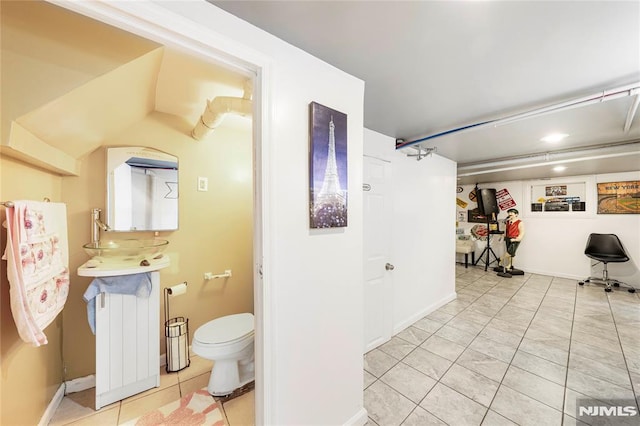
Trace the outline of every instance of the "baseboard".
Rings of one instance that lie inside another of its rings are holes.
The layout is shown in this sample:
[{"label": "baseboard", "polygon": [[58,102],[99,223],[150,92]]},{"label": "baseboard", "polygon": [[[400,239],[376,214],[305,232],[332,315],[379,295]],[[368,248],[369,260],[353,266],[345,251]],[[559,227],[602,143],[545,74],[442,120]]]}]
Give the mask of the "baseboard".
[{"label": "baseboard", "polygon": [[395,335],[399,333],[427,315],[433,312],[439,308],[452,301],[457,298],[457,293],[454,291],[438,301],[433,303],[422,310],[413,315],[394,326],[393,335]]},{"label": "baseboard", "polygon": [[48,405],[43,415],[38,424],[38,426],[44,426],[48,425],[51,421],[55,413],[62,401],[64,397],[65,393],[65,385],[63,382],[60,386],[54,395],[52,399]]},{"label": "baseboard", "polygon": [[95,387],[96,380],[95,375],[90,375],[84,377],[78,378],[68,381],[64,382],[65,388],[65,395],[68,394],[78,392]]},{"label": "baseboard", "polygon": [[583,279],[588,276],[577,276],[573,274],[567,274],[561,271],[554,271],[556,272],[546,270],[528,269],[522,269],[527,274],[535,274],[539,275],[552,276],[554,277],[570,279],[578,281]]},{"label": "baseboard", "polygon": [[368,413],[365,408],[361,408],[361,409],[343,425],[348,426],[361,426],[365,425],[368,421]]},{"label": "baseboard", "polygon": [[[63,389],[63,395],[78,392],[95,387],[95,381],[96,383],[95,375],[90,375],[83,377],[74,379],[66,382],[61,386]],[[160,363],[160,367],[166,367],[166,354],[161,354],[159,359]],[[191,346],[189,346],[189,352],[191,355]]]}]

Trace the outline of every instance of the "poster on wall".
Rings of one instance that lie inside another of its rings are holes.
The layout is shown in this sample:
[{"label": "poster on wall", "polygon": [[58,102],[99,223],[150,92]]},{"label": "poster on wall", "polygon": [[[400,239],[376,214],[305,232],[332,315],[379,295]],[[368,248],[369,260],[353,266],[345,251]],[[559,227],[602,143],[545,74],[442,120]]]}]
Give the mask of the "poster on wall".
[{"label": "poster on wall", "polygon": [[555,186],[546,186],[545,189],[545,194],[547,197],[551,197],[566,196],[567,194],[567,185],[557,185]]},{"label": "poster on wall", "polygon": [[516,206],[516,202],[515,202],[506,188],[499,190],[496,194],[496,200],[501,211],[507,210]]},{"label": "poster on wall", "polygon": [[600,214],[640,214],[640,181],[623,181],[619,182],[597,183],[598,204],[597,213]]},{"label": "poster on wall", "polygon": [[310,106],[310,148],[309,161],[310,195],[309,204],[310,228],[334,228],[347,226],[347,195],[348,191],[347,172],[347,115],[343,113],[314,102]]},{"label": "poster on wall", "polygon": [[531,191],[531,212],[586,212],[586,203],[585,201],[587,186],[584,181],[577,181],[551,185],[547,184],[541,185],[533,185],[530,187]]}]

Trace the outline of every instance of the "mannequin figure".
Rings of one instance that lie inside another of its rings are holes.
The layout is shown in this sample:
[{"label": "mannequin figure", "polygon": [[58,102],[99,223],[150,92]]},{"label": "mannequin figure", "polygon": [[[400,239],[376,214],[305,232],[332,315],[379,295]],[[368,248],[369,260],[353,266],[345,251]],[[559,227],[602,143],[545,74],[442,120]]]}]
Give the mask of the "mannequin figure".
[{"label": "mannequin figure", "polygon": [[504,277],[509,278],[513,275],[523,275],[522,271],[513,268],[513,259],[515,256],[520,243],[524,237],[525,233],[523,221],[518,218],[519,213],[517,209],[512,208],[507,211],[507,219],[505,220],[506,228],[505,237],[506,251],[500,260],[498,267],[493,270],[498,271],[498,275]]}]

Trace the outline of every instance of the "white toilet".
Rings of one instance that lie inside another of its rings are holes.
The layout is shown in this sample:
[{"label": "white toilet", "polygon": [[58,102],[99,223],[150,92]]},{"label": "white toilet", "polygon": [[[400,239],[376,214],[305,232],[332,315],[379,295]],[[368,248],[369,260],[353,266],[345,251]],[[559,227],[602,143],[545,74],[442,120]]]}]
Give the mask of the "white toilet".
[{"label": "white toilet", "polygon": [[235,390],[254,380],[254,316],[250,313],[242,313],[221,317],[210,321],[198,328],[195,332],[192,343],[192,352],[199,356],[214,361],[207,392],[215,396],[224,396],[230,394]]}]

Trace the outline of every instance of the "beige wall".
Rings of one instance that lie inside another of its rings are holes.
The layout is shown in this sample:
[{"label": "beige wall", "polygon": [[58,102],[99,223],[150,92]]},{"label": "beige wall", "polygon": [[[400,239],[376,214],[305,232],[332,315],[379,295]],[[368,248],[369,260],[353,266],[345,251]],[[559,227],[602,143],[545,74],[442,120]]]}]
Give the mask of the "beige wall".
[{"label": "beige wall", "polygon": [[[151,146],[179,157],[179,231],[161,232],[160,237],[171,241],[165,253],[171,258],[171,266],[161,272],[162,288],[186,281],[188,285],[188,294],[171,299],[171,316],[188,316],[191,337],[197,327],[214,318],[236,312],[253,312],[252,226],[253,180],[251,131],[249,123],[230,129],[223,126],[202,141],[196,141],[188,136],[191,124],[166,114],[154,113],[105,145]],[[2,383],[2,424],[36,424],[62,381],[95,374],[95,339],[88,327],[85,303],[81,297],[92,279],[77,276],[74,271],[89,258],[81,247],[90,240],[90,210],[94,207],[105,208],[105,149],[99,148],[81,161],[81,174],[77,177],[59,177],[5,157],[1,159],[1,195],[3,200],[47,198],[67,203],[68,213],[69,257],[71,275],[71,288],[63,313],[45,330],[50,344],[35,349],[20,340],[11,316],[6,275],[6,263],[2,263]],[[204,272],[220,273],[226,269],[233,269],[233,277],[225,280],[203,281]],[[150,237],[153,233],[107,233],[104,237],[113,238]],[[209,192],[197,192],[197,177],[208,177]],[[3,227],[2,233],[4,249],[6,232]],[[160,349],[164,354],[164,338]],[[162,324],[158,325],[164,337]]]},{"label": "beige wall", "polygon": [[[71,289],[64,310],[45,331],[50,344],[37,348],[26,345],[19,339],[11,314],[5,261],[0,262],[1,365],[0,390],[0,425],[37,424],[63,381],[95,373],[95,339],[88,327],[85,303],[81,297],[92,279],[77,276],[74,271],[89,258],[80,246],[90,240],[90,210],[95,207],[105,208],[105,146],[120,145],[149,146],[179,157],[179,231],[161,232],[159,237],[170,241],[166,253],[171,259],[171,266],[161,272],[162,287],[188,281],[188,294],[172,299],[171,316],[188,316],[191,337],[200,324],[217,317],[235,312],[253,312],[253,263],[252,259],[253,193],[252,135],[250,122],[237,117],[228,117],[222,126],[201,142],[188,136],[194,123],[173,115],[153,112],[141,121],[102,143],[102,147],[80,159],[79,176],[62,177],[3,155],[0,159],[0,197],[1,201],[23,199],[60,201],[67,204]],[[156,47],[156,44],[119,41],[100,45],[106,49],[125,47],[127,54],[107,53],[105,62],[85,64],[97,60],[95,47],[82,42],[74,34],[94,34],[103,40],[114,36],[112,32],[81,27],[81,31],[72,31],[74,23],[51,19],[51,5],[44,5],[44,13],[14,9],[20,5],[43,4],[39,2],[6,2],[2,0],[2,138],[7,138],[11,120],[53,99],[41,97],[45,94],[58,96],[123,62]],[[232,279],[204,282],[204,272],[220,273],[226,269],[233,269]],[[104,237],[116,238],[151,237],[152,233],[113,233]],[[209,192],[197,192],[197,177],[209,178]],[[5,248],[6,229],[0,227],[0,252]],[[161,332],[161,353],[165,352],[163,324],[157,324]],[[22,39],[27,36],[29,50],[21,50]],[[10,58],[11,70],[19,69],[20,73],[8,72],[6,57]],[[30,19],[36,19],[31,33],[28,29]],[[42,21],[60,23],[55,29]],[[3,207],[0,211],[0,221],[4,220],[5,212]],[[228,73],[221,79],[228,83]]]},{"label": "beige wall", "polygon": [[[252,264],[253,186],[252,147],[250,123],[240,124],[231,129],[224,125],[202,141],[196,141],[188,136],[191,124],[170,115],[155,113],[104,145],[150,146],[179,157],[179,231],[161,232],[160,237],[171,241],[165,253],[171,258],[171,266],[161,272],[162,288],[186,281],[189,287],[186,295],[171,300],[171,316],[188,316],[191,337],[197,327],[216,317],[239,312],[253,312],[253,268]],[[81,161],[81,174],[77,177],[59,177],[5,157],[1,161],[2,200],[48,198],[66,203],[68,211],[69,257],[71,276],[71,288],[64,311],[46,331],[50,344],[40,348],[31,348],[19,339],[10,312],[5,262],[2,271],[2,424],[36,424],[62,381],[95,373],[95,339],[88,327],[85,303],[81,297],[92,279],[77,276],[74,271],[89,258],[81,247],[90,240],[90,210],[95,207],[105,208],[105,149],[99,148]],[[226,269],[233,269],[233,277],[226,280],[203,281],[204,272],[220,273]],[[104,238],[152,237],[153,233],[107,233]],[[208,177],[209,189],[206,193],[197,191],[197,177]],[[165,352],[163,338],[160,352]],[[6,234],[3,228],[3,248]],[[162,324],[158,325],[164,337]]]},{"label": "beige wall", "polygon": [[[36,347],[23,343],[19,336],[11,313],[9,296],[10,288],[6,273],[6,261],[0,261],[0,313],[1,317],[0,332],[0,425],[34,425],[38,423],[44,411],[62,382],[63,374],[63,365],[61,349],[63,333],[63,320],[61,314],[46,328],[45,333],[49,342],[46,346]],[[61,178],[10,158],[0,157],[0,197],[1,201],[24,199],[42,200],[46,197],[55,202],[61,201]],[[0,226],[0,252],[4,252],[6,244],[6,229]],[[0,208],[0,223],[6,219],[5,208]]]},{"label": "beige wall", "polygon": [[[223,126],[201,141],[197,141],[188,136],[193,124],[167,114],[155,113],[104,145],[149,146],[179,157],[179,231],[161,232],[159,237],[170,241],[165,253],[171,258],[171,266],[161,271],[162,288],[185,281],[189,284],[187,294],[171,299],[171,316],[188,316],[191,337],[197,327],[214,318],[232,313],[253,311],[252,228],[253,224],[252,207],[253,200],[252,149],[250,121],[233,130]],[[90,240],[90,210],[95,207],[105,209],[105,148],[99,148],[82,161],[80,177],[63,177],[63,198],[68,205],[70,249],[71,289],[63,315],[65,336],[63,347],[63,356],[67,369],[67,379],[86,376],[95,372],[95,340],[89,329],[86,316],[86,304],[81,297],[92,279],[77,276],[74,271],[89,258],[81,246]],[[233,277],[226,280],[203,281],[204,272],[222,273],[226,269],[232,269]],[[110,233],[102,233],[102,238],[153,237],[153,233]],[[208,177],[210,189],[206,192],[197,191],[197,177]],[[165,308],[161,300],[161,320]],[[165,331],[159,323],[162,337]],[[164,340],[160,351],[164,353]]]}]

